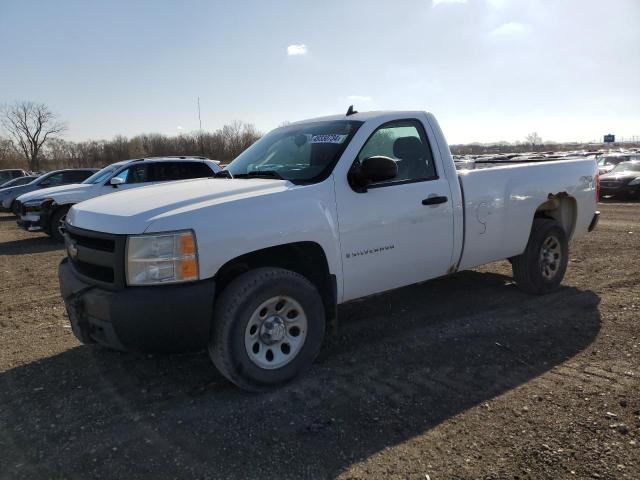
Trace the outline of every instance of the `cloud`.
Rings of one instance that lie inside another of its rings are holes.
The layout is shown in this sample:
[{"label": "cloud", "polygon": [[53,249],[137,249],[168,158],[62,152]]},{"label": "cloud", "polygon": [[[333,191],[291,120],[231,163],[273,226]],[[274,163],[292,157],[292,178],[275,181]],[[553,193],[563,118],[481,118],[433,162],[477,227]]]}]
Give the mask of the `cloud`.
[{"label": "cloud", "polygon": [[369,96],[355,95],[349,95],[348,97],[347,95],[347,100],[357,102],[368,103],[372,102],[373,99]]},{"label": "cloud", "polygon": [[467,3],[467,0],[432,0],[432,6],[435,7],[442,4],[463,4]]},{"label": "cloud", "polygon": [[488,4],[492,7],[497,8],[501,8],[506,6],[508,0],[486,0]]},{"label": "cloud", "polygon": [[308,52],[308,47],[304,44],[292,44],[287,47],[287,53],[289,56],[293,56],[304,55]]},{"label": "cloud", "polygon": [[181,126],[177,126],[177,130],[183,130],[183,127]]},{"label": "cloud", "polygon": [[498,27],[491,31],[491,35],[499,36],[512,35],[520,35],[526,33],[528,29],[526,25],[516,22],[508,22]]}]

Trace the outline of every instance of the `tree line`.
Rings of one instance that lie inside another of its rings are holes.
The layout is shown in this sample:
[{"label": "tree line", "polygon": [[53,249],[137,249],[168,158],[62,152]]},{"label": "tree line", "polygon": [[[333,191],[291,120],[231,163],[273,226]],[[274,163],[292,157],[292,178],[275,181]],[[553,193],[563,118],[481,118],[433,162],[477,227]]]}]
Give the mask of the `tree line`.
[{"label": "tree line", "polygon": [[5,105],[0,112],[0,122],[6,136],[0,136],[0,168],[21,168],[33,171],[52,170],[62,168],[100,167],[125,159],[159,156],[203,156],[226,163],[233,159],[263,135],[251,124],[235,121],[214,131],[191,132],[172,136],[156,133],[141,134],[131,138],[117,136],[110,140],[91,140],[75,142],[62,139],[61,135],[66,129],[66,124],[58,120],[57,116],[50,111],[46,105],[32,102],[17,102],[11,105]]},{"label": "tree line", "polygon": [[[233,159],[262,136],[252,124],[235,121],[214,131],[201,131],[169,136],[157,133],[141,134],[131,138],[117,136],[110,140],[91,140],[76,142],[65,140],[60,137],[68,128],[45,104],[22,101],[0,107],[0,123],[6,136],[0,135],[0,168],[20,168],[33,171],[51,170],[63,168],[100,167],[125,159],[159,156],[184,156],[188,155],[203,156],[226,163]],[[578,143],[562,143],[544,142],[536,132],[527,135],[524,142],[484,144],[478,143],[450,146],[452,153],[457,155],[474,154],[488,154],[574,150],[589,148],[599,149],[603,145],[590,145]],[[640,144],[625,144],[626,148]]]}]

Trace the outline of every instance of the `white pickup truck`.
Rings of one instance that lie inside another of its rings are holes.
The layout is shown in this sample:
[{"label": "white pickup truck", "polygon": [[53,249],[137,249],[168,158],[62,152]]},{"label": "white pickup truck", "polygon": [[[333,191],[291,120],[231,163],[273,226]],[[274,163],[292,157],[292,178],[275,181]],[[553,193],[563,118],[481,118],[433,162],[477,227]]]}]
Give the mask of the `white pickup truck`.
[{"label": "white pickup truck", "polygon": [[214,364],[230,380],[244,389],[260,389],[287,381],[310,365],[320,349],[327,324],[336,322],[337,304],[503,259],[512,261],[515,280],[524,291],[539,295],[558,288],[567,267],[569,239],[582,236],[596,226],[598,182],[596,161],[582,159],[505,166],[473,171],[457,171],[445,139],[434,116],[423,112],[358,113],[303,121],[274,130],[250,147],[214,178],[175,182],[88,200],[71,208],[66,218],[65,234],[68,256],[58,268],[61,290],[75,335],[82,341],[125,350],[175,350],[208,348]]}]

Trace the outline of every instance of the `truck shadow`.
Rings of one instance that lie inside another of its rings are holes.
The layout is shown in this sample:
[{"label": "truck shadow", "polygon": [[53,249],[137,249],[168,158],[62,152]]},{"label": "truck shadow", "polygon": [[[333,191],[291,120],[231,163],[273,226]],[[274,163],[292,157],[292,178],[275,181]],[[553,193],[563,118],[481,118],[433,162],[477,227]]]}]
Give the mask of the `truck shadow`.
[{"label": "truck shadow", "polygon": [[0,242],[0,255],[18,255],[39,253],[43,253],[63,249],[65,245],[56,243],[49,236],[34,236],[34,237],[6,242]]},{"label": "truck shadow", "polygon": [[452,416],[530,381],[582,351],[594,340],[600,328],[599,297],[592,292],[566,287],[544,297],[527,296],[515,288],[508,277],[492,273],[464,272],[452,276],[403,289],[340,307],[341,333],[326,344],[316,365],[300,379],[277,390],[260,394],[249,394],[239,391],[216,373],[206,355],[152,356],[121,353],[83,346],[0,374],[0,422],[3,426],[3,462],[12,478],[46,476],[111,477],[126,471],[130,477],[333,478],[355,463],[423,433]]}]

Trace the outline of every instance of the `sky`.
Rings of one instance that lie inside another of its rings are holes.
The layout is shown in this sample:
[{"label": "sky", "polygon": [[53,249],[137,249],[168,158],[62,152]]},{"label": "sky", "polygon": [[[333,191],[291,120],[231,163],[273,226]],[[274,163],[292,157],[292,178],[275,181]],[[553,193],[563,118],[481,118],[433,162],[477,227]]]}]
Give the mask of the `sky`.
[{"label": "sky", "polygon": [[611,132],[620,137],[640,136],[640,0],[272,0],[268,1],[142,0],[0,0],[0,104],[26,99],[45,103],[68,124],[67,140],[105,139],[154,132],[173,135],[198,129],[197,100],[200,96],[203,130],[214,130],[234,120],[248,122],[265,132],[287,121],[345,112],[352,103],[356,110],[426,110],[435,113],[450,143],[520,141],[535,130],[546,141],[591,141]]}]

